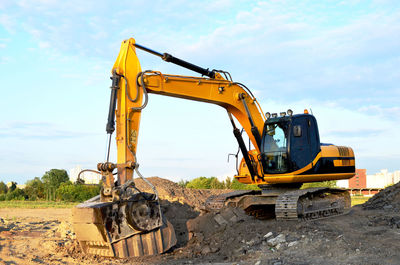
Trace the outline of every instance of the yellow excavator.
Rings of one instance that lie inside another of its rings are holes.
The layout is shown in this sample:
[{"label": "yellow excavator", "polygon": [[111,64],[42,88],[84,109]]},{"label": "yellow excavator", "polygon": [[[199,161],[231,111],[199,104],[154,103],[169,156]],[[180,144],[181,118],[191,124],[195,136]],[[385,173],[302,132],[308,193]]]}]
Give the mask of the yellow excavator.
[{"label": "yellow excavator", "polygon": [[[243,158],[237,165],[237,174],[235,178],[242,183],[259,185],[260,191],[237,191],[218,196],[210,197],[205,203],[205,211],[217,211],[223,207],[238,207],[258,218],[275,218],[279,220],[310,220],[329,217],[346,213],[350,207],[350,194],[345,190],[333,188],[320,188],[299,189],[303,183],[352,178],[355,174],[355,160],[353,150],[349,147],[320,143],[319,133],[315,117],[306,111],[301,114],[294,114],[291,110],[279,113],[264,113],[253,94],[245,85],[233,81],[229,73],[221,70],[209,70],[177,58],[167,53],[160,53],[138,44],[132,38],[122,42],[120,51],[112,70],[112,82],[108,121],[106,128],[109,138],[107,161],[97,165],[98,173],[102,174],[102,187],[100,195],[79,205],[73,209],[73,225],[77,238],[84,253],[113,257],[133,257],[163,253],[177,244],[174,229],[162,213],[156,188],[140,174],[138,162],[136,158],[141,111],[146,107],[150,93],[219,105],[226,110],[229,118]],[[170,62],[199,73],[202,77],[167,75],[157,71],[142,71],[135,49],[140,49],[160,57],[165,61]],[[111,136],[115,129],[116,120],[117,163],[109,162]],[[153,193],[142,192],[135,185],[133,177],[134,172],[152,188]],[[242,136],[242,131],[235,125],[238,121],[243,128],[253,147],[247,146]]]}]

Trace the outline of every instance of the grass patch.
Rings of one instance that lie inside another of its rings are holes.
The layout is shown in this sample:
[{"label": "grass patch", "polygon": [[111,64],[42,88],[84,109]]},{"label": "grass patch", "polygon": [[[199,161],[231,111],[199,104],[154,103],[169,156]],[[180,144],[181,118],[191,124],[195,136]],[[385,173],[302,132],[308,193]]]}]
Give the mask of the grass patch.
[{"label": "grass patch", "polygon": [[61,202],[45,201],[0,201],[0,208],[27,208],[31,209],[40,208],[71,208],[80,203],[75,202],[67,202],[59,201]]},{"label": "grass patch", "polygon": [[366,202],[367,200],[371,198],[372,197],[358,196],[352,196],[351,199],[351,204],[352,206],[362,204]]}]

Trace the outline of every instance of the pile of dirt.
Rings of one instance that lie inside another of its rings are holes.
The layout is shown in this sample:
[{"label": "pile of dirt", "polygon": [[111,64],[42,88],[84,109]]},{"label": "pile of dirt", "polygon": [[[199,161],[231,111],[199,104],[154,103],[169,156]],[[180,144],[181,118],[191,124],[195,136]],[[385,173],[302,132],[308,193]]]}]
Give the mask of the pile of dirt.
[{"label": "pile of dirt", "polygon": [[[186,245],[190,237],[186,222],[199,216],[206,200],[210,196],[229,192],[232,190],[211,190],[187,189],[180,186],[176,183],[169,180],[156,177],[147,178],[156,188],[161,200],[162,211],[164,215],[173,225],[177,236],[177,247],[181,247]],[[139,190],[147,192],[152,192],[151,187],[146,182],[139,178],[135,179],[135,185]]]},{"label": "pile of dirt", "polygon": [[367,201],[363,206],[363,208],[367,210],[376,209],[382,209],[388,211],[394,211],[399,212],[400,210],[400,182],[396,184],[388,187],[372,197],[372,198]]},{"label": "pile of dirt", "polygon": [[[174,202],[176,201],[182,204],[186,204],[193,208],[194,210],[199,212],[204,206],[206,199],[212,195],[218,195],[224,193],[230,192],[232,190],[212,190],[190,189],[184,188],[180,186],[176,183],[169,180],[156,177],[145,178],[148,180],[155,186],[159,195],[160,199],[164,200],[168,200],[170,202]],[[135,178],[135,183],[136,187],[141,191],[152,192],[151,188],[146,182],[139,178]]]}]

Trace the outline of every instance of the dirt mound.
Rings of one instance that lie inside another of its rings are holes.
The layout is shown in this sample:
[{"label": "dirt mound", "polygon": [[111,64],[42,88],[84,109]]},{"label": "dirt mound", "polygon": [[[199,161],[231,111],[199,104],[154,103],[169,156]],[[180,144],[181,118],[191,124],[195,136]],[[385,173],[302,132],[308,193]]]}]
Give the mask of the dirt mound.
[{"label": "dirt mound", "polygon": [[[188,189],[181,187],[176,183],[169,180],[156,177],[147,178],[156,188],[161,200],[162,211],[164,215],[173,225],[176,233],[178,244],[177,242],[177,247],[181,247],[187,244],[190,237],[187,227],[186,222],[199,216],[206,200],[210,196],[229,192],[232,190],[210,190]],[[140,191],[152,192],[151,187],[146,182],[139,178],[134,180],[136,186]]]},{"label": "dirt mound", "polygon": [[[158,192],[160,199],[164,200],[168,200],[170,202],[179,202],[191,206],[195,211],[199,211],[204,205],[206,199],[212,195],[218,195],[224,193],[230,192],[232,190],[209,190],[191,189],[187,189],[180,186],[176,183],[168,180],[157,177],[151,177],[147,178],[156,188]],[[135,178],[135,183],[137,188],[142,191],[152,192],[151,188],[146,182],[139,178]]]},{"label": "dirt mound", "polygon": [[376,209],[381,210],[392,211],[396,211],[396,212],[400,211],[400,182],[392,186],[388,187],[377,194],[375,195],[365,203],[363,204],[363,208],[369,210]]}]

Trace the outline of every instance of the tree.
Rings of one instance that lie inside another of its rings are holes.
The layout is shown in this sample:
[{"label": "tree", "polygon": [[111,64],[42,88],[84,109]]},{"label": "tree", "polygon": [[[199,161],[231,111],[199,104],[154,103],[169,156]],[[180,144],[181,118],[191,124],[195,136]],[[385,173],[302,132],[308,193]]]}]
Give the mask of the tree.
[{"label": "tree", "polygon": [[187,188],[198,189],[210,189],[211,187],[211,179],[203,176],[194,179],[188,182],[186,186]]},{"label": "tree", "polygon": [[231,183],[231,189],[240,190],[260,190],[260,189],[257,185],[251,184],[245,184],[241,183],[235,178],[234,177]]},{"label": "tree", "polygon": [[25,193],[28,197],[30,200],[43,199],[45,198],[45,190],[44,183],[37,177],[36,177],[32,180],[28,180],[30,181],[26,182]]},{"label": "tree", "polygon": [[69,179],[68,175],[66,171],[62,169],[50,169],[52,170],[46,172],[42,177],[42,180],[44,184],[46,196],[47,201],[48,200],[53,200],[55,199],[56,191],[60,184],[69,181]]},{"label": "tree", "polygon": [[211,177],[210,186],[211,189],[224,189],[224,184],[219,181],[216,177]]},{"label": "tree", "polygon": [[24,191],[24,190],[17,188],[13,190],[8,192],[5,198],[7,200],[24,200],[26,199],[26,195]]},{"label": "tree", "polygon": [[6,194],[8,190],[8,188],[6,184],[2,181],[0,183],[0,194]]},{"label": "tree", "polygon": [[232,187],[232,179],[229,177],[228,177],[225,179],[224,186],[226,189],[231,189]]},{"label": "tree", "polygon": [[180,180],[177,184],[182,187],[185,188],[189,182],[190,181],[184,180]]},{"label": "tree", "polygon": [[60,185],[56,192],[57,196],[57,200],[58,199],[65,201],[70,201],[81,202],[89,199],[99,194],[100,190],[100,185],[92,185],[74,184],[69,181],[65,182]]},{"label": "tree", "polygon": [[70,181],[67,173],[66,170],[62,169],[51,169],[51,170],[46,172],[42,177],[42,180],[46,187],[51,187],[58,188],[62,182]]},{"label": "tree", "polygon": [[17,183],[12,181],[10,187],[8,189],[8,193],[12,192],[13,191],[17,188]]},{"label": "tree", "polygon": [[336,184],[337,181],[335,180],[331,180],[329,181],[318,182],[304,183],[301,188],[302,189],[304,189],[316,187],[326,187],[333,188],[337,187]]}]

